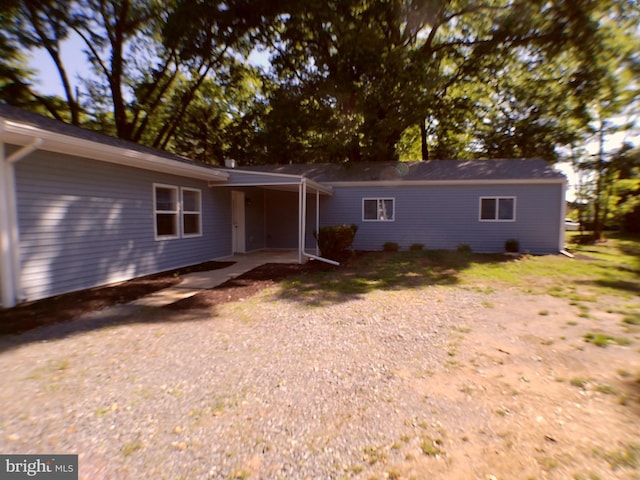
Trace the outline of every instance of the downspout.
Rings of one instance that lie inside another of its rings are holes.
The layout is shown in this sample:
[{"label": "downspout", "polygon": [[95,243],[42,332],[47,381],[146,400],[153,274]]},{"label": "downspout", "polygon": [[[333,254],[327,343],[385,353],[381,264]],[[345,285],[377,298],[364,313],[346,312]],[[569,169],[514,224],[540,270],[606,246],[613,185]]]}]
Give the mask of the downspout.
[{"label": "downspout", "polygon": [[6,161],[11,164],[17,163],[17,162],[36,150],[42,145],[43,141],[41,138],[35,138],[31,143],[23,147],[12,154],[6,158]]},{"label": "downspout", "polygon": [[[4,142],[2,142],[0,156],[0,183],[3,187],[4,195],[2,201],[7,206],[0,214],[0,273],[2,290],[0,297],[3,307],[8,308],[15,306],[21,289],[20,266],[20,249],[14,164],[39,148],[44,141],[40,138],[35,138],[31,143],[21,148],[9,156],[4,158]],[[4,126],[0,125],[0,134]]]}]

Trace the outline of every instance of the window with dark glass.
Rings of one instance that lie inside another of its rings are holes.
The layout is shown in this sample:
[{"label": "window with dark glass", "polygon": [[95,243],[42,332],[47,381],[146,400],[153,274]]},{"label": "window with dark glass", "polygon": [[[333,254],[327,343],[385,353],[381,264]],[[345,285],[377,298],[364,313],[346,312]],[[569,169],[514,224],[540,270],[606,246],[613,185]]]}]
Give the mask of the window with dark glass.
[{"label": "window with dark glass", "polygon": [[395,199],[391,198],[363,198],[363,221],[394,221]]},{"label": "window with dark glass", "polygon": [[200,190],[182,188],[182,212],[183,234],[185,236],[196,236],[201,235],[201,194]]},{"label": "window with dark glass", "polygon": [[515,221],[515,197],[480,197],[480,221]]},{"label": "window with dark glass", "polygon": [[159,185],[155,185],[154,190],[155,233],[157,238],[170,238],[179,236],[178,225],[179,208],[178,201],[178,191],[177,187]]}]

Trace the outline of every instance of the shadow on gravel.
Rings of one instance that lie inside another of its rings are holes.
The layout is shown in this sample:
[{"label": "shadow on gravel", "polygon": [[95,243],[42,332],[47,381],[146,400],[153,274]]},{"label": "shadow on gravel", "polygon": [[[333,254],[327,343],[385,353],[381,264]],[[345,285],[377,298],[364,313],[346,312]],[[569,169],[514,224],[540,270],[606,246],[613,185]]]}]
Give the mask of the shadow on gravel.
[{"label": "shadow on gravel", "polygon": [[162,289],[168,288],[180,283],[182,274],[225,268],[235,262],[221,262],[211,261],[183,268],[137,278],[111,286],[100,287],[74,292],[23,304],[10,309],[0,309],[0,335],[20,333],[40,327],[69,322],[75,318],[96,312],[111,307],[128,303]]},{"label": "shadow on gravel", "polygon": [[354,252],[337,267],[318,261],[312,261],[303,265],[291,264],[265,264],[212,289],[202,291],[194,296],[160,308],[131,306],[127,303],[160,289],[179,283],[181,274],[200,270],[226,267],[229,263],[215,262],[133,280],[114,287],[105,287],[68,294],[0,312],[0,340],[0,352],[27,343],[59,339],[79,333],[137,323],[160,323],[206,321],[216,316],[214,308],[218,305],[248,298],[268,288],[277,287],[276,297],[313,306],[344,302],[360,297],[375,290],[396,290],[418,288],[430,285],[457,285],[459,274],[473,263],[506,263],[514,259],[503,255],[483,255],[460,253],[454,251],[392,252]]},{"label": "shadow on gravel", "polygon": [[120,326],[135,324],[174,323],[188,323],[205,320],[212,317],[211,312],[207,317],[194,315],[175,314],[153,307],[142,307],[130,305],[115,305],[115,306],[84,315],[78,318],[46,325],[16,334],[0,336],[0,353],[26,344],[53,341],[92,331],[114,329]]},{"label": "shadow on gravel", "polygon": [[132,280],[116,286],[99,288],[72,293],[7,310],[0,311],[0,333],[0,352],[30,343],[55,340],[85,332],[108,329],[124,325],[147,323],[186,323],[209,320],[216,316],[215,307],[225,303],[242,300],[275,285],[286,277],[323,271],[331,267],[321,262],[311,262],[304,265],[290,264],[265,264],[219,286],[199,293],[194,296],[159,308],[134,306],[127,303],[153,292],[179,283],[181,274],[229,266],[232,262],[208,262],[196,266]]},{"label": "shadow on gravel", "polygon": [[293,277],[284,281],[280,290],[277,294],[279,298],[315,306],[346,302],[376,290],[396,290],[420,288],[431,285],[455,285],[459,283],[459,274],[473,263],[503,263],[514,261],[514,257],[507,257],[501,254],[492,255],[433,250],[418,252],[356,252],[339,267],[335,267],[315,274]]}]

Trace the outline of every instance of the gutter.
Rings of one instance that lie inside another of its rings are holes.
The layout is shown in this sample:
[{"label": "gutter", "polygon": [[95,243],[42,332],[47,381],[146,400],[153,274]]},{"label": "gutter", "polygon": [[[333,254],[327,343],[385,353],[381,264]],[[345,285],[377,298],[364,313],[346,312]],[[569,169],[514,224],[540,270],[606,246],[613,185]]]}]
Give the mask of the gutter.
[{"label": "gutter", "polygon": [[2,129],[0,133],[4,142],[24,145],[25,141],[36,138],[41,140],[37,147],[43,150],[84,157],[116,164],[199,179],[223,181],[229,178],[228,173],[215,169],[139,151],[129,148],[102,143],[95,140],[91,140],[50,131],[16,122],[4,120]]}]

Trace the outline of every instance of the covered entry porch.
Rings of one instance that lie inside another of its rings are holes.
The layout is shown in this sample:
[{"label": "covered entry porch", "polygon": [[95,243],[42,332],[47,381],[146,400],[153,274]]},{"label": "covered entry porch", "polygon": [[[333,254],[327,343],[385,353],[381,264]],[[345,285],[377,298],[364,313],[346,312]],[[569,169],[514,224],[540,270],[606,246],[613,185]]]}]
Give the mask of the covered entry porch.
[{"label": "covered entry porch", "polygon": [[311,258],[337,263],[321,257],[312,231],[319,229],[322,199],[332,194],[331,187],[325,186],[301,176],[250,172],[238,170],[226,170],[230,175],[229,179],[223,183],[216,183],[210,186],[229,190],[231,199],[231,219],[230,232],[233,255],[266,250],[273,252],[296,250],[298,263],[302,263]]}]

